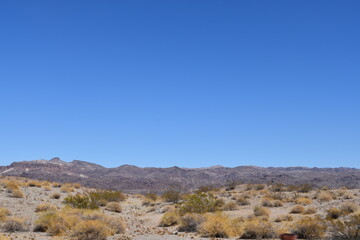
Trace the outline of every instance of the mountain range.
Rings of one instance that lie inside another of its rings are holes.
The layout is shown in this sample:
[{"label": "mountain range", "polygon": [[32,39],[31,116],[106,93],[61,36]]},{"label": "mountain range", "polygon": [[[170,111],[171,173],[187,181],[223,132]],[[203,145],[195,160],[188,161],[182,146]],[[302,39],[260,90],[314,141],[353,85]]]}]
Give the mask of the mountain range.
[{"label": "mountain range", "polygon": [[72,182],[79,183],[85,186],[107,189],[121,190],[125,192],[146,192],[153,191],[160,192],[168,189],[175,188],[182,190],[188,190],[198,188],[199,186],[210,185],[218,186],[225,185],[232,182],[251,183],[270,183],[299,184],[308,183],[318,187],[324,186],[331,187],[337,187],[360,188],[360,169],[350,168],[323,168],[291,167],[267,167],[247,166],[229,167],[217,166],[206,168],[187,168],[173,167],[167,168],[145,167],[140,167],[129,165],[124,165],[113,168],[106,168],[96,164],[83,161],[75,160],[71,162],[65,162],[58,158],[54,158],[50,160],[39,160],[15,162],[7,166],[0,166],[0,176],[16,176],[49,181],[62,182]]}]

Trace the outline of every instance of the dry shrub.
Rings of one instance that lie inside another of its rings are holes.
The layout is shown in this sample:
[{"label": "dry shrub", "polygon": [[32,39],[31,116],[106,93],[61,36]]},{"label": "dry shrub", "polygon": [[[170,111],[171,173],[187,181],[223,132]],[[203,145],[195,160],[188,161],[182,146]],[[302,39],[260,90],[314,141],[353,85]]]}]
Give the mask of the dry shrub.
[{"label": "dry shrub", "polygon": [[297,234],[300,239],[320,239],[324,237],[326,233],[326,224],[323,220],[318,217],[303,217],[294,223],[292,230],[295,234]]},{"label": "dry shrub", "polygon": [[304,212],[305,208],[301,205],[295,205],[290,211],[291,214],[300,214]]},{"label": "dry shrub", "polygon": [[53,236],[62,236],[68,233],[76,231],[79,233],[78,225],[86,221],[91,221],[89,220],[97,221],[103,223],[106,227],[108,236],[115,234],[120,234],[125,232],[125,226],[123,220],[120,218],[113,218],[106,215],[96,210],[80,209],[65,208],[59,211],[45,212],[39,216],[36,222],[36,226],[34,231],[46,232]]},{"label": "dry shrub", "polygon": [[66,184],[61,187],[61,191],[64,193],[67,193],[74,192],[75,188],[68,184]]},{"label": "dry shrub", "polygon": [[227,216],[223,214],[219,213],[215,214],[209,214],[207,215],[205,220],[201,225],[199,228],[199,232],[201,236],[208,237],[223,238],[239,236],[242,234],[242,230],[240,221],[234,220],[232,220]]},{"label": "dry shrub", "polygon": [[11,191],[11,197],[16,198],[24,198],[24,193],[19,189],[15,189]]},{"label": "dry shrub", "polygon": [[3,228],[5,232],[20,232],[25,231],[26,227],[25,226],[24,219],[20,218],[8,218],[4,221]]},{"label": "dry shrub", "polygon": [[28,187],[38,187],[38,188],[42,187],[42,183],[37,181],[29,181],[27,184]]},{"label": "dry shrub", "polygon": [[179,223],[178,231],[183,232],[196,232],[199,230],[199,226],[205,221],[205,217],[201,214],[193,213],[189,213],[191,214],[187,214],[181,217]]},{"label": "dry shrub", "polygon": [[315,197],[318,200],[322,202],[328,202],[332,200],[333,200],[333,196],[330,192],[326,191],[321,191],[317,193]]},{"label": "dry shrub", "polygon": [[277,222],[292,221],[293,221],[293,217],[290,215],[281,215],[283,216],[279,216],[273,221]]},{"label": "dry shrub", "polygon": [[72,186],[77,189],[80,189],[81,188],[81,184],[77,183],[73,183]]},{"label": "dry shrub", "polygon": [[257,206],[255,207],[254,207],[253,211],[255,216],[259,217],[260,216],[265,217],[269,217],[270,213],[268,209],[263,207]]},{"label": "dry shrub", "polygon": [[273,200],[266,198],[264,199],[263,199],[261,203],[263,205],[261,206],[270,207],[279,207],[283,206],[283,202],[280,200]]},{"label": "dry shrub", "polygon": [[12,192],[14,190],[19,190],[19,186],[17,182],[8,180],[6,180],[4,181],[5,187],[8,191],[8,192]]},{"label": "dry shrub", "polygon": [[109,211],[120,213],[122,210],[121,205],[117,202],[109,202],[106,206],[106,208],[105,209]]},{"label": "dry shrub", "polygon": [[158,199],[158,195],[156,193],[150,192],[151,193],[146,193],[144,196],[145,198],[151,200],[152,201],[156,201]]},{"label": "dry shrub", "polygon": [[1,234],[0,236],[0,240],[11,240],[11,238],[7,236]]},{"label": "dry shrub", "polygon": [[272,185],[271,184],[270,190],[274,192],[282,192],[287,190],[285,189],[287,189],[285,185],[281,183],[276,183]]},{"label": "dry shrub", "polygon": [[244,231],[241,237],[241,238],[246,239],[260,239],[273,238],[276,236],[276,232],[271,222],[270,222],[266,220],[255,218],[254,218],[247,220],[244,224]]},{"label": "dry shrub", "polygon": [[250,201],[246,198],[244,197],[240,197],[236,199],[237,204],[241,206],[250,205]]},{"label": "dry shrub", "polygon": [[162,217],[159,224],[159,227],[168,227],[173,226],[179,223],[179,214],[178,216],[177,212],[171,211],[166,213],[162,216]]},{"label": "dry shrub", "polygon": [[51,185],[55,188],[60,188],[62,185],[63,184],[55,182]]},{"label": "dry shrub", "polygon": [[10,211],[8,209],[4,208],[0,208],[0,221],[4,221],[9,215],[10,217]]},{"label": "dry shrub", "polygon": [[359,207],[356,203],[350,202],[345,202],[347,203],[343,203],[340,207],[341,212],[345,215],[356,212],[357,211]]},{"label": "dry shrub", "polygon": [[334,239],[359,239],[360,233],[360,214],[354,214],[350,216],[345,220],[336,220],[330,221],[330,234],[333,240]]},{"label": "dry shrub", "polygon": [[39,205],[38,205],[35,210],[37,212],[53,211],[57,209],[56,206],[53,205],[48,203],[44,203]]},{"label": "dry shrub", "polygon": [[169,190],[165,192],[164,192],[161,197],[162,197],[162,198],[165,202],[169,202],[176,203],[180,201],[181,197],[181,192],[177,190]]},{"label": "dry shrub", "polygon": [[46,191],[51,191],[52,190],[51,186],[43,186],[43,189]]},{"label": "dry shrub", "polygon": [[313,207],[308,207],[304,210],[303,214],[306,215],[315,214],[317,211],[317,209]]},{"label": "dry shrub", "polygon": [[329,209],[328,209],[326,213],[327,219],[337,219],[342,215],[342,211],[338,208],[333,207]]},{"label": "dry shrub", "polygon": [[77,225],[73,231],[72,237],[77,240],[106,240],[107,236],[111,235],[107,226],[103,223],[99,221],[95,220],[87,220]]},{"label": "dry shrub", "polygon": [[347,192],[343,194],[343,199],[354,199],[355,198],[353,194],[349,192]]},{"label": "dry shrub", "polygon": [[302,197],[301,198],[297,198],[295,202],[298,204],[304,205],[308,205],[312,203],[312,200],[310,198]]},{"label": "dry shrub", "polygon": [[261,190],[265,189],[265,184],[255,184],[254,186],[253,184],[253,188],[256,190]]},{"label": "dry shrub", "polygon": [[233,211],[238,209],[238,204],[237,204],[234,202],[229,202],[225,204],[222,208],[222,210],[227,211]]},{"label": "dry shrub", "polygon": [[55,199],[60,199],[61,195],[60,193],[53,193],[50,197],[50,198]]}]

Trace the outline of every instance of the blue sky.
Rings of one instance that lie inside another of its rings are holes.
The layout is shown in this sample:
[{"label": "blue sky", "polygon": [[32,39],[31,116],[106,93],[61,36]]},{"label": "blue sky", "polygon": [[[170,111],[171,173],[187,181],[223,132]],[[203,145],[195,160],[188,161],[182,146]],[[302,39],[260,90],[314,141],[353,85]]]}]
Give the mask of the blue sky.
[{"label": "blue sky", "polygon": [[360,167],[360,1],[232,1],[188,0],[174,1],[19,1],[0,1],[0,165],[22,160],[47,159],[57,156],[67,161],[75,159],[93,162],[110,167],[126,164],[166,167],[173,166],[198,167],[216,165],[234,166],[241,165],[276,166]]}]

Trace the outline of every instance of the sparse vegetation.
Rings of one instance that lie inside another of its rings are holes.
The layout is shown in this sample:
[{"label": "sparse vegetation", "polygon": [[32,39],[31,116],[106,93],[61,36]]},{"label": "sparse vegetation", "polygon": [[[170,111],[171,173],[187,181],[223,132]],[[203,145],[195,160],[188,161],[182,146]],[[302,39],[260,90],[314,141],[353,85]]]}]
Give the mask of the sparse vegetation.
[{"label": "sparse vegetation", "polygon": [[[32,181],[23,180],[19,178],[0,179],[0,197],[5,198],[4,207],[0,209],[0,223],[2,231],[20,235],[28,233],[16,233],[23,231],[29,231],[29,226],[34,226],[34,236],[40,232],[44,232],[55,239],[92,240],[104,240],[117,233],[125,234],[125,224],[122,218],[111,217],[121,214],[130,223],[129,232],[167,235],[178,229],[180,236],[189,237],[225,237],[249,239],[276,238],[280,233],[291,232],[298,234],[300,238],[315,239],[325,238],[334,239],[357,239],[358,229],[360,225],[359,208],[360,192],[356,189],[330,189],[313,190],[309,192],[299,192],[298,187],[291,192],[285,185],[260,185],[256,184],[238,185],[232,190],[226,191],[226,188],[214,189],[207,187],[202,187],[195,193],[178,196],[177,205],[170,201],[163,202],[156,193],[126,195],[120,192],[90,189],[72,184],[62,184],[61,187],[71,187],[75,192],[62,198],[59,189],[53,189],[54,184],[50,182]],[[145,216],[155,215],[164,213],[157,227],[153,227],[143,220]],[[24,204],[27,214],[35,214],[39,217],[36,222],[24,214],[21,207],[13,210],[12,206]],[[27,194],[23,199],[12,199],[12,193],[17,190]],[[128,235],[117,235],[114,239],[128,239]],[[289,214],[282,215],[285,209],[290,209]],[[248,214],[253,209],[253,214]],[[49,193],[47,188],[51,188]]]}]

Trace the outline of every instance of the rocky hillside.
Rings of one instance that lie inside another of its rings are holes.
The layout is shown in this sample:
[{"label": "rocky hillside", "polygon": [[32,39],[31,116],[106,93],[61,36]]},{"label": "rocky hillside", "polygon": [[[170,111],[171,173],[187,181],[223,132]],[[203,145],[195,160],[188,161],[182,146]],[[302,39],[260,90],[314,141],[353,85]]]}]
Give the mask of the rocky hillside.
[{"label": "rocky hillside", "polygon": [[345,186],[350,187],[360,188],[360,170],[351,168],[321,168],[289,167],[285,168],[271,167],[266,168],[253,166],[242,166],[231,168],[219,166],[207,168],[194,168],[194,169],[174,167],[168,168],[143,168],[129,165],[125,165],[114,168],[106,168],[99,165],[83,161],[75,160],[71,162],[65,162],[58,158],[54,158],[50,160],[37,160],[31,161],[15,162],[8,166],[0,166],[0,175],[7,176],[18,176],[35,179],[62,182],[77,182],[89,187],[108,188],[130,192],[161,191],[174,187],[179,189],[193,189],[203,185],[224,185],[231,182],[256,183],[273,183],[296,184],[309,183],[315,186],[341,187]]}]

